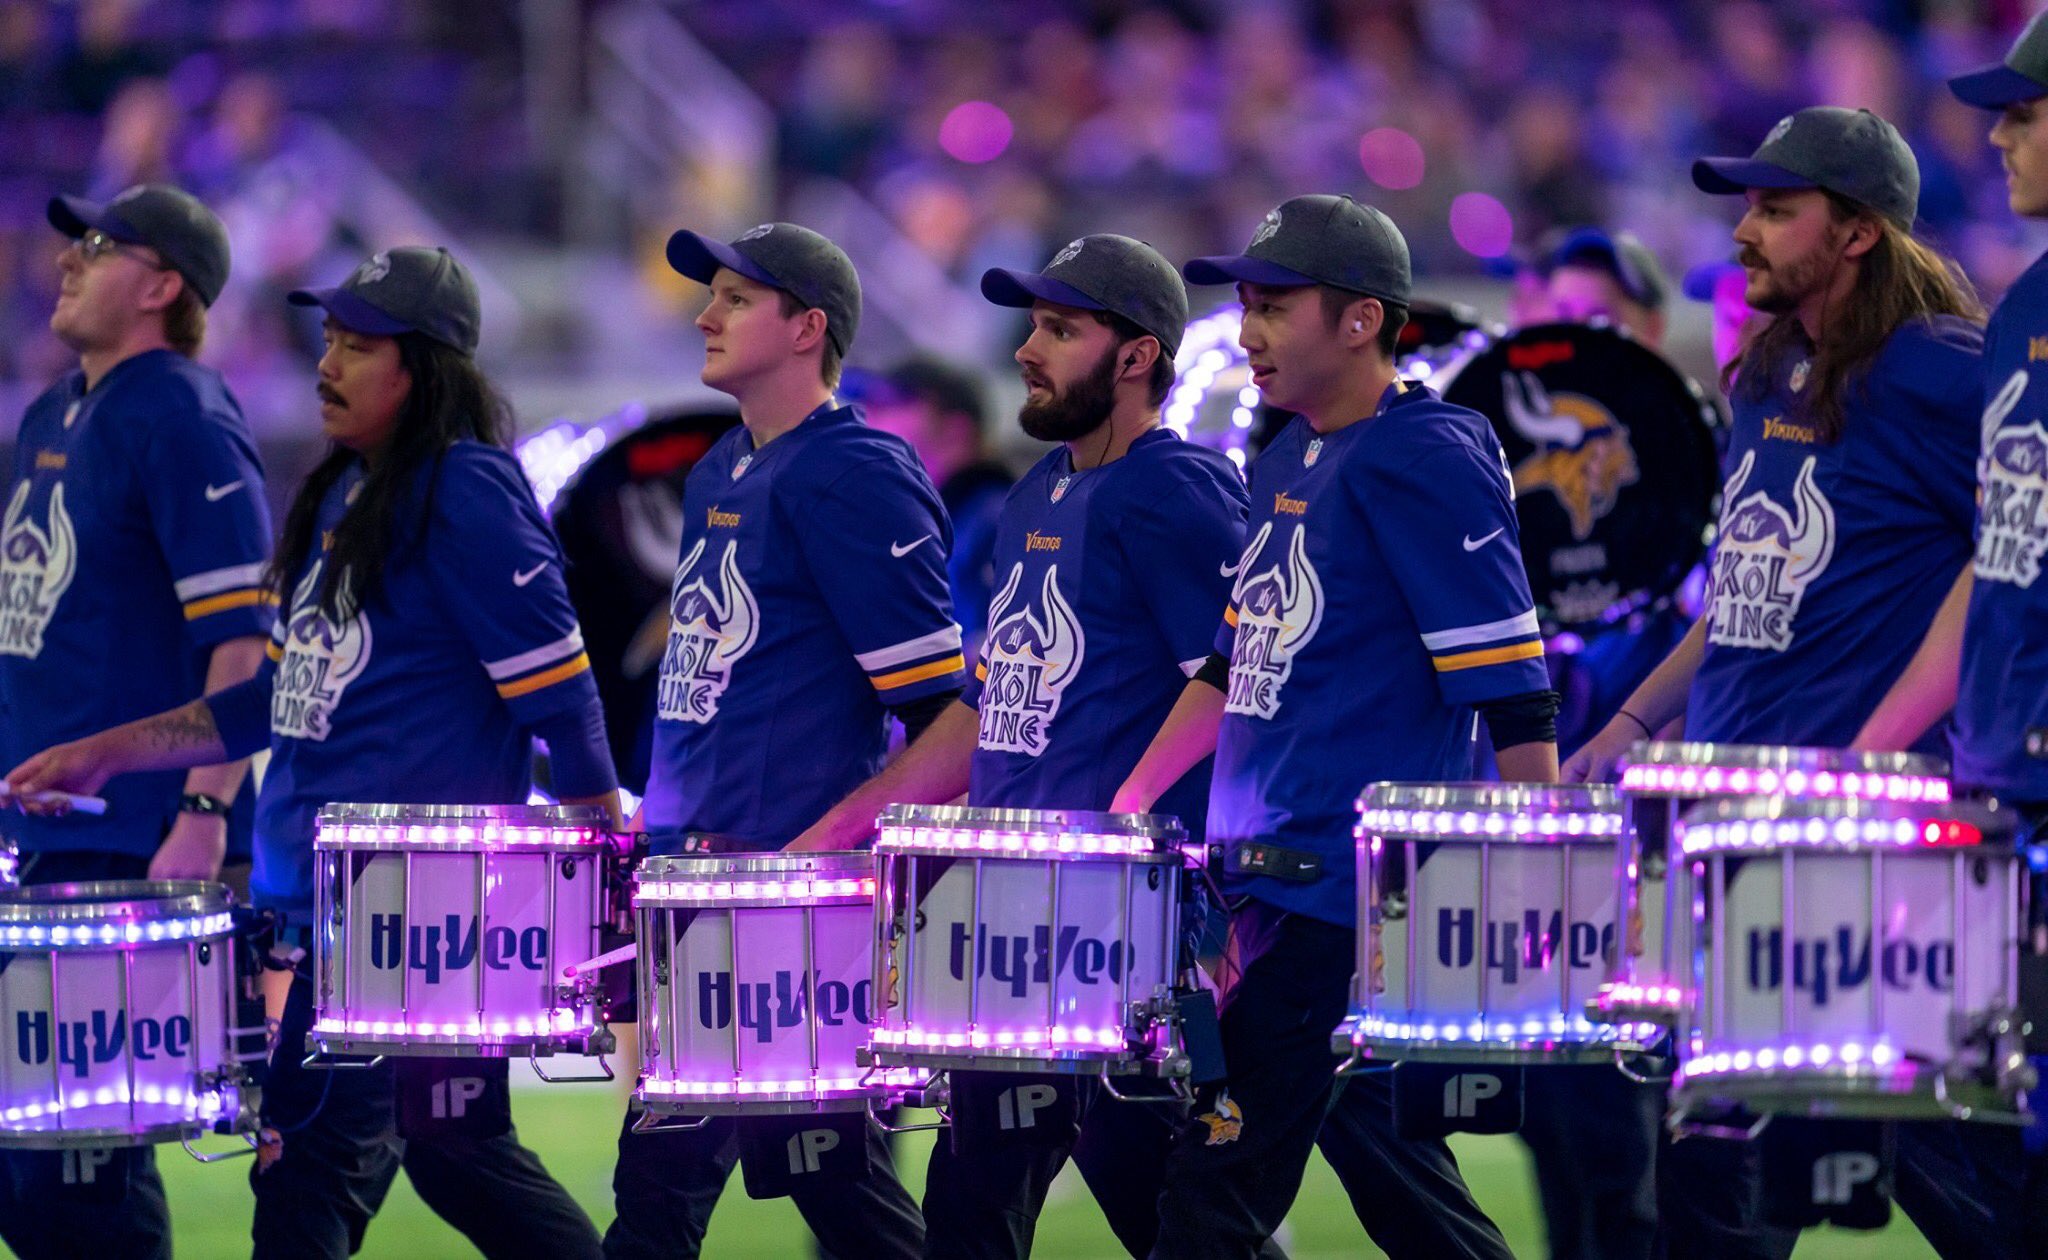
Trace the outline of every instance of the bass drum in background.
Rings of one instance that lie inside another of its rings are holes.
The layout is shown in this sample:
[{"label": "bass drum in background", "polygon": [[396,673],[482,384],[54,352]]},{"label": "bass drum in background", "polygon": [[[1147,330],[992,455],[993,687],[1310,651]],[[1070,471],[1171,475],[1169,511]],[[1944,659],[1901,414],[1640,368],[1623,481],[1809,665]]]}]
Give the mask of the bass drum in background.
[{"label": "bass drum in background", "polygon": [[645,792],[656,680],[667,637],[669,594],[681,550],[683,486],[690,470],[739,419],[728,411],[691,411],[653,419],[609,443],[559,496],[553,520],[568,562],[567,584],[605,711],[608,739],[621,784],[637,794]]},{"label": "bass drum in background", "polygon": [[1548,629],[1592,633],[1669,599],[1704,553],[1718,481],[1715,433],[1723,421],[1717,405],[1693,382],[1652,350],[1613,330],[1573,324],[1533,325],[1457,356],[1428,381],[1446,400],[1487,415],[1501,441],[1514,482],[1524,560],[1538,610]]},{"label": "bass drum in background", "polygon": [[1418,356],[1425,363],[1440,364],[1461,352],[1481,347],[1492,338],[1478,310],[1465,304],[1416,299],[1410,306],[1407,319],[1396,339],[1396,362],[1404,364]]}]

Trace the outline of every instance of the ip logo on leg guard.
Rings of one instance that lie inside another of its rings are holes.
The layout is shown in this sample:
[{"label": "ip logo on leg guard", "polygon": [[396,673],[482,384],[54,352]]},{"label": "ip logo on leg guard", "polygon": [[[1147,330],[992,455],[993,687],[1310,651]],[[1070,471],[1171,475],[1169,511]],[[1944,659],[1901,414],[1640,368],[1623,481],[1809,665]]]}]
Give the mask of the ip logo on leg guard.
[{"label": "ip logo on leg guard", "polygon": [[1395,1122],[1400,1137],[1415,1139],[1441,1137],[1454,1132],[1505,1133],[1520,1129],[1523,1115],[1523,1070],[1518,1066],[1491,1067],[1472,1064],[1440,1064],[1408,1060],[1392,1068]]},{"label": "ip logo on leg guard", "polygon": [[864,1111],[833,1114],[784,1117],[744,1117],[739,1123],[742,1171],[748,1195],[759,1200],[791,1195],[798,1186],[827,1178],[858,1180],[871,1175]]},{"label": "ip logo on leg guard", "polygon": [[1060,1147],[1074,1142],[1078,1132],[1079,1111],[1076,1094],[1079,1082],[1029,1075],[958,1072],[951,1075],[954,1149],[958,1152],[1003,1147]]}]

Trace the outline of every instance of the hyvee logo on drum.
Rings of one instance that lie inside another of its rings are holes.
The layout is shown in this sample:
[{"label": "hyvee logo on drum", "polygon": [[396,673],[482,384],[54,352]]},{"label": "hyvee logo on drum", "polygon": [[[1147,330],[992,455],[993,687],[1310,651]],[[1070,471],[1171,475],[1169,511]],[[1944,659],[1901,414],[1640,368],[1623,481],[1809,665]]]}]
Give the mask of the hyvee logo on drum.
[{"label": "hyvee logo on drum", "polygon": [[[1870,982],[1875,951],[1880,976],[1886,988],[1904,991],[1921,985],[1941,994],[1953,991],[1956,949],[1952,940],[1940,939],[1923,942],[1897,938],[1887,939],[1874,951],[1871,932],[1843,923],[1832,933],[1791,940],[1792,982],[1796,990],[1809,993],[1815,1006],[1826,1006],[1832,994],[1858,989]],[[1785,934],[1781,927],[1752,928],[1746,933],[1747,985],[1753,991],[1779,990],[1784,982]]]},{"label": "hyvee logo on drum", "polygon": [[974,972],[1008,986],[1012,997],[1023,997],[1029,985],[1047,986],[1054,977],[1070,975],[1079,983],[1093,986],[1106,978],[1113,983],[1122,981],[1133,951],[1129,941],[1105,942],[1097,938],[1081,936],[1079,926],[1061,926],[1056,937],[1049,926],[1036,926],[1030,936],[996,933],[984,922],[978,935],[970,933],[967,924],[955,921],[949,927],[949,969],[953,980],[966,980],[970,951],[974,959]]},{"label": "hyvee logo on drum", "polygon": [[[403,914],[377,913],[370,915],[370,957],[373,968],[390,971],[404,965],[423,972],[426,984],[439,984],[443,973],[466,971],[476,962],[479,944],[479,928],[477,916],[446,915],[442,924],[406,925]],[[485,967],[501,971],[517,968],[537,972],[544,969],[548,954],[547,930],[536,925],[517,931],[507,926],[494,926],[481,932]]]},{"label": "hyvee logo on drum", "polygon": [[859,1025],[873,1024],[871,979],[851,983],[824,980],[821,969],[808,976],[778,968],[772,980],[735,983],[731,972],[698,972],[696,1013],[700,1025],[710,1030],[731,1027],[736,1013],[741,1027],[752,1031],[759,1042],[769,1042],[777,1030],[798,1026],[810,1008],[812,990],[817,992],[816,1012],[819,1025],[838,1027],[850,1016]]},{"label": "hyvee logo on drum", "polygon": [[[1565,925],[1561,910],[1551,910],[1546,924],[1542,910],[1525,910],[1519,919],[1494,920],[1485,925],[1485,966],[1501,972],[1505,981],[1513,984],[1523,970],[1546,970],[1561,954],[1572,970],[1585,970],[1601,964],[1615,946],[1615,925],[1578,921]],[[1466,968],[1474,963],[1478,922],[1475,909],[1445,907],[1438,910],[1436,949],[1438,963],[1446,968]]]},{"label": "hyvee logo on drum", "polygon": [[[66,1020],[57,1025],[56,1051],[60,1062],[83,1079],[94,1065],[109,1063],[122,1054],[125,1045],[132,1041],[132,1056],[138,1061],[188,1058],[192,1036],[191,1020],[185,1015],[172,1016],[161,1021],[150,1017],[137,1017],[131,1022],[124,1011],[94,1010],[88,1019]],[[51,1017],[48,1011],[17,1011],[15,1044],[17,1056],[25,1065],[41,1065],[51,1060]]]}]

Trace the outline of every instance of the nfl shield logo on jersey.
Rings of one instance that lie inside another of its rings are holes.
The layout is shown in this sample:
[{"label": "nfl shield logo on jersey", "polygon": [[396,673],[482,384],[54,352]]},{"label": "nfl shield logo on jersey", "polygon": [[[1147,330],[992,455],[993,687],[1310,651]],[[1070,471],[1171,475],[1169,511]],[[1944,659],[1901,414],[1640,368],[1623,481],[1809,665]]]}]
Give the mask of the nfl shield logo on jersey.
[{"label": "nfl shield logo on jersey", "polygon": [[751,464],[752,454],[748,453],[740,457],[735,463],[731,472],[732,479],[736,480],[741,477]]},{"label": "nfl shield logo on jersey", "polygon": [[1802,390],[1808,379],[1811,368],[1811,360],[1801,360],[1791,371],[1789,379],[1789,388],[1796,393]]},{"label": "nfl shield logo on jersey", "polygon": [[1060,478],[1051,491],[1050,500],[1055,503],[1059,502],[1064,496],[1073,480],[1071,474]]},{"label": "nfl shield logo on jersey", "polygon": [[1323,439],[1315,438],[1308,443],[1303,457],[1304,467],[1312,467],[1318,462],[1323,448]]}]

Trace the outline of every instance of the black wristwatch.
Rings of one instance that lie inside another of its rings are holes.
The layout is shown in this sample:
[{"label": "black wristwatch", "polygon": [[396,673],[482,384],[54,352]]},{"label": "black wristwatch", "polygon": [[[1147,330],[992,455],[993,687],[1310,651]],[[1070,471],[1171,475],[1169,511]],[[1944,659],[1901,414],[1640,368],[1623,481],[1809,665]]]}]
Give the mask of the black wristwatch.
[{"label": "black wristwatch", "polygon": [[200,793],[184,793],[180,799],[180,812],[223,817],[227,816],[230,811],[230,805],[216,797]]}]

